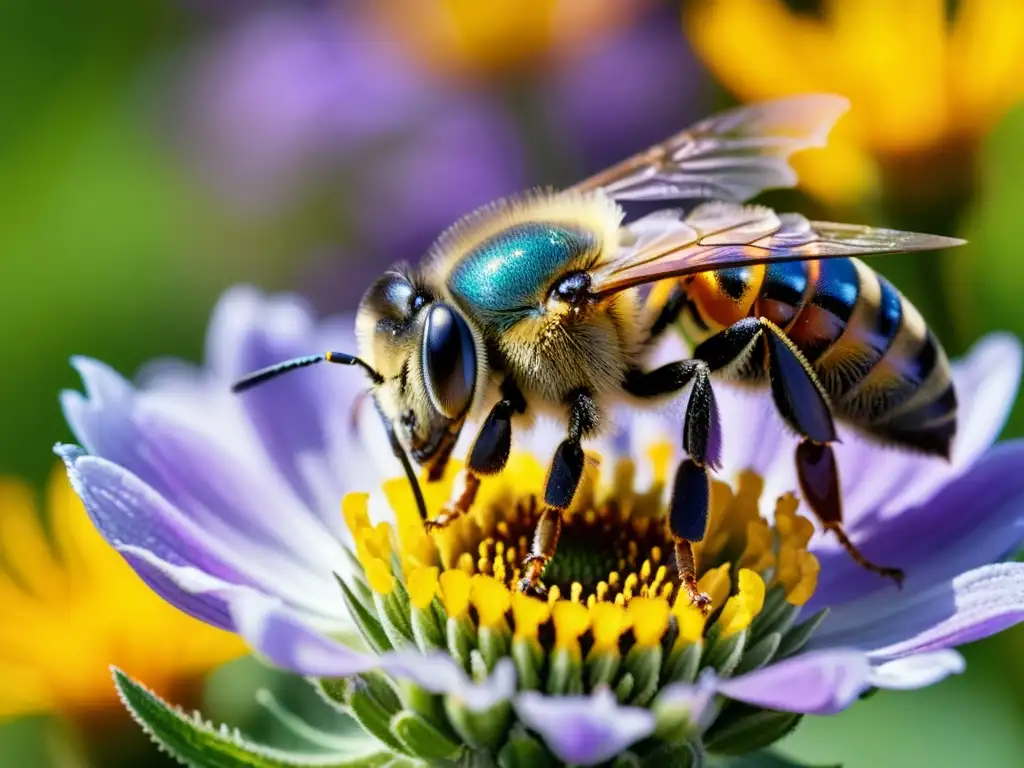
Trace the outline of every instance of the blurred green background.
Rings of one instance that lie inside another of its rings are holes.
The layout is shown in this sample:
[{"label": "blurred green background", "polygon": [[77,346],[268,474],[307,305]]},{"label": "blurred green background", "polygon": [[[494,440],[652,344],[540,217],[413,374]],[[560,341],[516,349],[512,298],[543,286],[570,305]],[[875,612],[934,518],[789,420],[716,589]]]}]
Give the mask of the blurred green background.
[{"label": "blurred green background", "polygon": [[[578,3],[494,4],[499,20],[477,19],[466,3],[439,2],[432,12],[401,1],[380,12],[370,4],[304,1],[272,3],[219,0],[6,0],[0,7],[0,474],[41,486],[53,465],[52,444],[70,438],[57,405],[58,390],[79,384],[67,361],[74,352],[101,358],[128,375],[156,355],[201,359],[204,328],[219,292],[237,282],[305,291],[323,311],[351,308],[370,275],[393,260],[415,258],[446,221],[495,196],[529,185],[572,181],[746,94],[740,76],[719,73],[713,45],[704,40],[696,57],[686,36],[703,34],[697,24],[684,27],[679,3]],[[972,244],[953,253],[874,261],[921,309],[956,357],[984,332],[1004,328],[1024,336],[1024,276],[1017,252],[1024,238],[1024,111],[1007,92],[1002,107],[971,128],[894,159],[892,146],[879,149],[876,182],[856,198],[788,193],[772,197],[810,213],[967,236]],[[1024,629],[966,648],[970,673],[925,691],[875,696],[835,719],[809,718],[784,749],[807,762],[867,765],[1021,765],[1024,752]],[[9,718],[0,728],[0,766],[151,765],[154,752],[119,711],[102,730],[46,714]],[[206,687],[205,715],[238,724],[262,740],[285,744],[290,736],[253,702],[255,689],[270,685],[295,709],[325,716],[303,686],[243,659],[220,670]],[[945,164],[964,171],[936,186],[921,169]],[[1004,436],[1024,435],[1024,409],[1018,406]],[[802,3],[800,14],[828,13],[830,4]],[[115,751],[89,744],[90,736],[119,743]],[[973,66],[950,53],[945,68]],[[1024,82],[1024,66],[1014,63],[1014,82]],[[1008,26],[1021,21],[1007,2]],[[928,194],[909,188],[919,176]],[[801,83],[779,81],[780,93]]]}]

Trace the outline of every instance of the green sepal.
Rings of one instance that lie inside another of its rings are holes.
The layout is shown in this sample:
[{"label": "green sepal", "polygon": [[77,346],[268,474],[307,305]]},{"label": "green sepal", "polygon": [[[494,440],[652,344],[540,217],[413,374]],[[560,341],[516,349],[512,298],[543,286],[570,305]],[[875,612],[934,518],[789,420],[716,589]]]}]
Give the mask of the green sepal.
[{"label": "green sepal", "polygon": [[758,669],[766,665],[776,656],[782,637],[778,632],[771,632],[743,653],[742,657],[732,674],[738,676]]},{"label": "green sepal", "polygon": [[413,633],[408,613],[403,613],[400,608],[401,600],[396,596],[400,589],[403,589],[396,580],[394,588],[390,594],[384,595],[374,593],[373,598],[379,620],[391,644],[397,649],[414,643]]},{"label": "green sepal", "polygon": [[486,710],[479,712],[471,710],[453,696],[446,696],[443,701],[449,721],[461,739],[472,748],[492,752],[503,742],[512,723],[513,711],[510,702],[503,701]]},{"label": "green sepal", "polygon": [[641,648],[635,645],[628,653],[624,663],[625,667],[633,677],[635,682],[630,703],[639,706],[646,706],[658,690],[662,660],[662,647],[658,645],[647,648]]},{"label": "green sepal", "polygon": [[549,695],[574,694],[583,693],[582,664],[578,650],[572,649],[556,648],[550,655],[546,691]]},{"label": "green sepal", "polygon": [[744,629],[727,637],[716,635],[708,638],[709,646],[704,654],[701,666],[714,668],[720,677],[727,677],[733,674],[743,656],[748,631]]},{"label": "green sepal", "polygon": [[731,702],[703,737],[708,750],[723,755],[734,756],[743,755],[765,749],[793,731],[802,718],[802,714],[762,709],[735,702]]},{"label": "green sepal", "polygon": [[418,714],[450,739],[457,740],[457,735],[451,727],[444,710],[443,696],[431,693],[409,680],[397,681],[403,707]]},{"label": "green sepal", "polygon": [[[359,723],[363,730],[396,752],[405,752],[404,746],[395,738],[390,729],[390,719],[402,709],[402,704],[398,696],[385,677],[379,673],[370,672],[346,678],[337,678],[329,680],[331,691],[328,695],[333,699],[340,693],[345,711]],[[321,688],[327,693],[326,681],[321,681]]]},{"label": "green sepal", "polygon": [[478,628],[478,648],[487,666],[487,670],[492,670],[499,659],[509,655],[509,645],[510,631],[505,629],[482,626]]},{"label": "green sepal", "polygon": [[476,646],[477,638],[476,628],[468,617],[464,616],[458,619],[449,617],[446,623],[446,636],[448,653],[468,672],[470,665],[470,654]]},{"label": "green sepal", "polygon": [[825,607],[805,621],[789,630],[782,638],[777,654],[778,659],[783,659],[793,655],[801,650],[828,615],[829,609]]},{"label": "green sepal", "polygon": [[461,745],[448,737],[419,714],[409,711],[402,711],[393,716],[390,723],[391,732],[404,746],[407,753],[418,758],[426,760],[440,760],[455,758],[461,750]]},{"label": "green sepal", "polygon": [[712,762],[712,768],[842,768],[842,764],[835,764],[827,766],[811,766],[796,762],[777,753],[766,751],[731,758],[726,761],[716,761]]},{"label": "green sepal", "polygon": [[216,729],[210,724],[194,717],[188,717],[180,709],[171,706],[114,667],[113,672],[115,685],[124,705],[132,716],[161,749],[182,764],[194,768],[348,768],[386,765],[395,756],[378,751],[361,755],[317,754],[294,753],[248,742],[239,733],[224,726]]},{"label": "green sepal", "polygon": [[[701,724],[699,720],[692,719],[690,707],[681,703],[671,703],[659,698],[654,701],[651,710],[656,717],[655,737],[660,741],[670,746],[686,743],[698,735]],[[698,715],[704,715],[709,719],[714,716],[701,711]],[[711,702],[708,707],[716,707],[717,703]]]},{"label": "green sepal", "polygon": [[498,765],[502,768],[554,768],[558,763],[544,745],[528,733],[522,726],[518,724],[512,728],[506,743],[498,754]]},{"label": "green sepal", "polygon": [[422,609],[412,606],[411,623],[414,639],[420,650],[425,653],[444,649],[446,645],[445,634],[442,629],[443,625],[439,624],[435,612],[431,606]]},{"label": "green sepal", "polygon": [[544,660],[544,651],[537,641],[532,639],[519,638],[512,641],[511,656],[516,667],[519,688],[523,690],[534,690],[540,685],[540,674]]},{"label": "green sepal", "polygon": [[706,761],[706,754],[700,741],[692,740],[687,742],[661,745],[643,757],[641,764],[644,768],[662,768],[666,766],[673,768],[702,768]]},{"label": "green sepal", "polygon": [[393,646],[379,620],[358,598],[346,582],[339,576],[335,574],[341,589],[343,598],[348,612],[360,634],[371,650],[379,656],[393,650]]},{"label": "green sepal", "polygon": [[616,697],[619,703],[624,704],[629,700],[633,690],[635,682],[631,673],[625,671],[621,676],[614,690]]},{"label": "green sepal", "polygon": [[786,601],[784,590],[778,586],[772,588],[766,597],[764,606],[748,630],[750,643],[756,643],[772,632],[783,634],[792,626],[801,610],[800,606],[791,605]]},{"label": "green sepal", "polygon": [[585,662],[587,685],[591,691],[601,684],[610,685],[615,677],[621,665],[621,657],[617,650],[609,650],[600,652],[590,651]]},{"label": "green sepal", "polygon": [[640,768],[643,764],[639,756],[631,751],[627,751],[615,757],[611,764],[612,768]]},{"label": "green sepal", "polygon": [[674,649],[669,656],[662,674],[665,685],[675,682],[692,683],[696,680],[701,663],[703,652],[703,645],[700,641],[680,648]]}]

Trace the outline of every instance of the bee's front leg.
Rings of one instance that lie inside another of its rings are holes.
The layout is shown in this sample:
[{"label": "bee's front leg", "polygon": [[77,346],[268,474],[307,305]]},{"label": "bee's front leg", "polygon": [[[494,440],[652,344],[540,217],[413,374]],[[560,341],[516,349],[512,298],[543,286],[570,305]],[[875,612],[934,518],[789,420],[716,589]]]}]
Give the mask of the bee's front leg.
[{"label": "bee's front leg", "polygon": [[521,578],[518,586],[521,591],[536,596],[542,596],[545,590],[540,580],[548,563],[555,555],[562,524],[562,512],[570,507],[577,491],[585,467],[585,456],[582,446],[582,439],[595,431],[599,418],[598,406],[590,392],[585,390],[576,390],[568,397],[569,413],[569,426],[567,439],[561,443],[556,451],[547,478],[544,501],[545,510],[537,524],[530,554],[523,561]]},{"label": "bee's front leg", "polygon": [[425,521],[424,525],[428,532],[444,528],[470,511],[475,500],[482,476],[497,474],[504,469],[510,453],[512,432],[511,418],[526,411],[526,402],[513,381],[509,377],[502,385],[502,398],[493,407],[478,434],[464,471],[461,475],[452,499],[435,518]]}]

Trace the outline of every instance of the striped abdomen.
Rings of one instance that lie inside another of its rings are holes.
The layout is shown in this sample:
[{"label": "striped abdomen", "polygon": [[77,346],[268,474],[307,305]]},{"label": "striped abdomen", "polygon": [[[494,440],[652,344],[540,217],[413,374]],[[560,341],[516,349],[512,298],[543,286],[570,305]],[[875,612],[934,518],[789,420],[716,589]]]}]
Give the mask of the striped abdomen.
[{"label": "striped abdomen", "polygon": [[[880,439],[929,453],[948,455],[956,427],[956,400],[948,358],[917,310],[887,280],[856,258],[839,258],[820,261],[790,262],[728,269],[694,275],[683,280],[689,301],[683,317],[684,326],[698,343],[746,316],[764,317],[779,326],[804,355],[824,385],[837,417]],[[752,383],[763,380],[763,364],[737,367],[739,377]]]}]

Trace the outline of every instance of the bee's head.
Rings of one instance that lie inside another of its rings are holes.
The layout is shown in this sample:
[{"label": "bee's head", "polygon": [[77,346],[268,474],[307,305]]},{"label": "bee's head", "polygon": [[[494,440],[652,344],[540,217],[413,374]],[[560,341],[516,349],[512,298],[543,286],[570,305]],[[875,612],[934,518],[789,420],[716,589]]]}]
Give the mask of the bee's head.
[{"label": "bee's head", "polygon": [[486,365],[480,335],[457,308],[440,300],[415,277],[401,271],[389,271],[377,280],[366,293],[359,307],[357,326],[361,356],[380,373],[384,381],[376,387],[375,398],[384,416],[394,427],[415,461],[428,467],[433,478],[441,474],[466,418],[482,389]]}]

